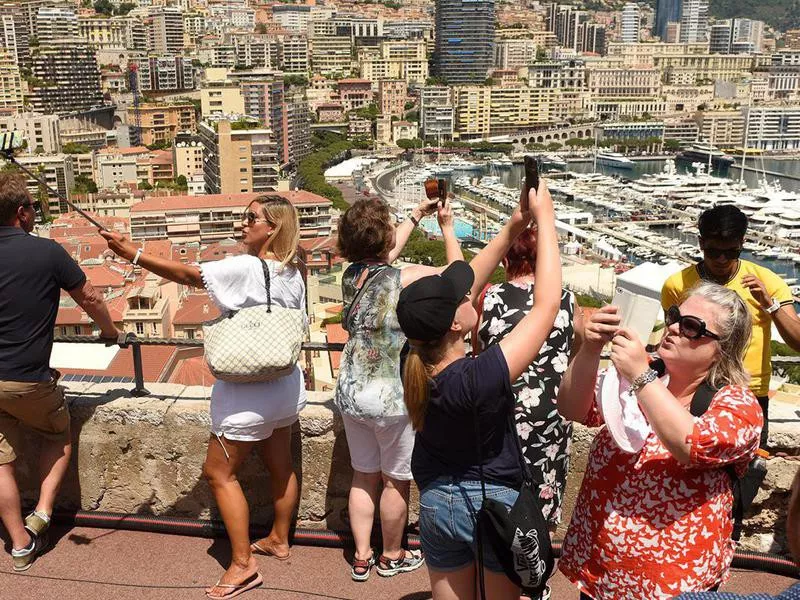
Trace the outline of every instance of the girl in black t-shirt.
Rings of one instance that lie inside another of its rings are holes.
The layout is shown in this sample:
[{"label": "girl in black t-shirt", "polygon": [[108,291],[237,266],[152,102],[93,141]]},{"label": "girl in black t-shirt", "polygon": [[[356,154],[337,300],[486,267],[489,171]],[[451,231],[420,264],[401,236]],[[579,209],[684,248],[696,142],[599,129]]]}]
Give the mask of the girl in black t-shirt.
[{"label": "girl in black t-shirt", "polygon": [[[486,495],[510,506],[516,501],[521,474],[515,442],[508,418],[514,402],[511,385],[536,357],[552,327],[560,304],[561,272],[552,200],[543,182],[537,190],[523,191],[521,199],[525,212],[517,210],[501,232],[468,265],[461,261],[454,262],[441,274],[420,279],[402,290],[397,308],[399,322],[412,347],[404,370],[404,398],[416,435],[411,469],[420,491],[420,522],[422,546],[426,556],[434,600],[474,599],[476,595],[476,572],[475,515],[482,503],[475,424],[477,415],[482,470],[486,481]],[[527,227],[532,218],[538,226],[534,307],[504,339],[476,359],[466,358],[464,338],[478,321],[474,301],[516,237]],[[484,558],[487,597],[493,600],[518,599],[521,590],[504,575],[502,568],[487,546]]]}]

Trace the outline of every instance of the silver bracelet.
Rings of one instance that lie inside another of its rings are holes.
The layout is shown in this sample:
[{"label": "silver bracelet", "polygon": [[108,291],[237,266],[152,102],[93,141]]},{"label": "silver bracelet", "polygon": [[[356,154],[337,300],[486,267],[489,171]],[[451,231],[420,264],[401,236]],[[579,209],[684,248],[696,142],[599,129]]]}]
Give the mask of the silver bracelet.
[{"label": "silver bracelet", "polygon": [[134,265],[138,265],[138,262],[143,252],[143,251],[142,247],[138,248],[136,253],[135,256],[131,262]]},{"label": "silver bracelet", "polygon": [[632,381],[630,388],[630,393],[638,393],[642,388],[658,379],[658,373],[650,367],[645,372],[641,374]]}]

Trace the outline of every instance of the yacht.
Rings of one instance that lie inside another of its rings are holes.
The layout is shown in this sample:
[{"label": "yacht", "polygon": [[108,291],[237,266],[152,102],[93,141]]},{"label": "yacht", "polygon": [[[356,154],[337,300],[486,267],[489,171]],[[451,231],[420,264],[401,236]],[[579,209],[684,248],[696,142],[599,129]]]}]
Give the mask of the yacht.
[{"label": "yacht", "polygon": [[539,157],[542,165],[550,168],[559,169],[565,169],[567,166],[567,162],[560,156],[556,154],[546,154]]},{"label": "yacht", "polygon": [[698,142],[690,145],[677,155],[677,158],[685,162],[701,162],[707,165],[710,163],[712,167],[718,170],[724,170],[734,163],[734,157],[724,153],[710,144]]},{"label": "yacht", "polygon": [[597,164],[626,169],[632,169],[635,163],[631,160],[620,153],[603,151],[604,152],[597,152],[596,159]]}]

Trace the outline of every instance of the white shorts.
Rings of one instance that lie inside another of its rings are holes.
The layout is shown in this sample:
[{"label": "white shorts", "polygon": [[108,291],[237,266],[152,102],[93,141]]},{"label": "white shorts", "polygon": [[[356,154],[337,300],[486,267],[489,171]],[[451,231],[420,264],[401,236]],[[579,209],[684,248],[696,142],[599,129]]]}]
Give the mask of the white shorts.
[{"label": "white shorts", "polygon": [[411,460],[415,436],[410,421],[407,417],[388,420],[361,419],[342,414],[343,421],[351,458],[351,465],[354,470],[365,473],[376,473],[381,472],[391,478],[404,481],[412,479]]}]

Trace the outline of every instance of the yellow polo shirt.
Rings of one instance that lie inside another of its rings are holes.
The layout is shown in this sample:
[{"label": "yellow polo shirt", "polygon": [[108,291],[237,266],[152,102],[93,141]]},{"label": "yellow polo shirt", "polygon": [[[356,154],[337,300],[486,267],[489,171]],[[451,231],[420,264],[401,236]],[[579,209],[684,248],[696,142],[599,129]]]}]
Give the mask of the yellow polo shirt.
[{"label": "yellow polo shirt", "polygon": [[[724,286],[736,292],[747,303],[753,318],[753,329],[751,339],[745,354],[744,365],[751,376],[750,388],[756,396],[764,396],[768,395],[771,372],[771,316],[764,310],[746,287],[742,283],[742,278],[747,275],[752,275],[761,280],[765,285],[769,295],[783,305],[793,303],[793,299],[788,285],[773,272],[752,262],[740,259],[737,271]],[[689,290],[702,280],[696,264],[668,277],[662,289],[662,305],[665,311],[672,305],[678,305]]]}]

